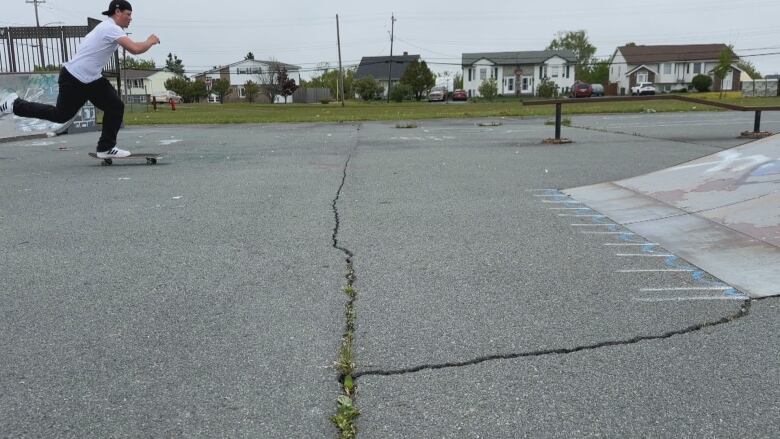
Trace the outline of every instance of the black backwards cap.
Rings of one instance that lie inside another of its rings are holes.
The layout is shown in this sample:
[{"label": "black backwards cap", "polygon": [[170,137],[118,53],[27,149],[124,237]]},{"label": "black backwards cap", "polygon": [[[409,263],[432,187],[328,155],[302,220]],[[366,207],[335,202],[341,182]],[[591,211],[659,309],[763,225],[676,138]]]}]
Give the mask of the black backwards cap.
[{"label": "black backwards cap", "polygon": [[132,11],[132,7],[128,1],[122,0],[112,0],[109,4],[108,9],[102,13],[102,15],[113,16],[116,10],[125,11],[123,10],[128,10]]}]

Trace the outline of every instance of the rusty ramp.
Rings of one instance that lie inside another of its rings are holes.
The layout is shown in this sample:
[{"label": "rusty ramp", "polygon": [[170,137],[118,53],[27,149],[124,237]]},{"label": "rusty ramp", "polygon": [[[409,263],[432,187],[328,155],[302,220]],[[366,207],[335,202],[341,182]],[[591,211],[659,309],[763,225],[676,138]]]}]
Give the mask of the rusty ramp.
[{"label": "rusty ramp", "polygon": [[724,151],[673,167],[634,178],[571,189],[562,191],[572,198],[585,204],[635,233],[666,248],[753,298],[780,295],[780,134],[768,138]]}]

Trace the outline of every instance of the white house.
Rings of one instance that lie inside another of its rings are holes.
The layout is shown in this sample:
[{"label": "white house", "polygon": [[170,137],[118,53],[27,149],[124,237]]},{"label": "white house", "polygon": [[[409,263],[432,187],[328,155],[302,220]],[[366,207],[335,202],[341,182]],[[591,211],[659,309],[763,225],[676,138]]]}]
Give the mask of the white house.
[{"label": "white house", "polygon": [[[718,66],[721,53],[729,48],[724,44],[695,44],[691,45],[657,45],[653,46],[637,45],[622,46],[617,48],[610,60],[609,82],[615,86],[617,94],[630,94],[630,88],[640,82],[653,82],[659,91],[667,92],[682,88],[691,89],[692,78],[700,74],[713,76],[712,71]],[[736,65],[740,58],[732,52],[732,61],[731,72],[721,81],[713,81],[712,91],[722,91],[740,90],[741,71]]]},{"label": "white house", "polygon": [[[150,101],[152,96],[164,94],[167,90],[164,85],[167,80],[176,76],[174,73],[160,69],[143,70],[139,69],[123,69],[121,73],[121,77],[125,88],[121,92],[123,99],[126,91],[128,103],[145,103]],[[115,83],[111,83],[116,87]]]},{"label": "white house", "polygon": [[[289,77],[295,80],[297,85],[301,83],[300,67],[275,61],[245,60],[237,62],[201,73],[195,76],[195,80],[204,80],[209,90],[213,81],[219,79],[225,79],[229,81],[232,89],[231,93],[225,97],[225,102],[245,102],[247,97],[244,85],[250,80],[259,85],[268,84],[275,80],[273,73],[273,65],[280,65],[285,68]],[[256,102],[268,102],[267,98],[261,94],[255,97]],[[285,103],[284,97],[277,95],[275,103]],[[292,103],[292,96],[288,96],[287,103]]]},{"label": "white house", "polygon": [[575,69],[577,58],[573,52],[566,50],[546,50],[542,51],[471,53],[462,53],[463,87],[471,98],[480,96],[478,89],[482,83],[490,78],[496,78],[500,95],[535,95],[538,87],[544,80],[549,80],[555,83],[560,93],[568,93],[575,81]]}]

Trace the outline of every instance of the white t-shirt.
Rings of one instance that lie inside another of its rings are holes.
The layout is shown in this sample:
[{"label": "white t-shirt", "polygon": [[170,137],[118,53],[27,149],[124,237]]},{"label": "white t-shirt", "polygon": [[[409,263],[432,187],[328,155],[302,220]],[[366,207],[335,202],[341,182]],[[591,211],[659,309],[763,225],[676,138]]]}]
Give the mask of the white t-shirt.
[{"label": "white t-shirt", "polygon": [[114,19],[109,18],[101,23],[88,33],[79,46],[75,56],[69,61],[64,64],[65,68],[77,79],[83,83],[89,83],[99,79],[102,75],[102,70],[118,47],[118,39],[126,35],[125,31],[112,20]]}]

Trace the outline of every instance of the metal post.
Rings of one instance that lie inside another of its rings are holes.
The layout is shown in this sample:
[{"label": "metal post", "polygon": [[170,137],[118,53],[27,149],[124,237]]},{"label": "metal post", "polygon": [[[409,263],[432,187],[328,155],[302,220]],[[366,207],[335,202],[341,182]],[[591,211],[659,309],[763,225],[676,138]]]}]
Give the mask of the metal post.
[{"label": "metal post", "polygon": [[755,133],[759,133],[760,131],[761,115],[761,111],[755,111],[754,134]]},{"label": "metal post", "polygon": [[[337,80],[337,89],[341,91],[341,104],[343,108],[345,105],[345,100],[343,72],[341,51],[340,36],[339,18],[338,14],[336,15],[337,33],[338,54],[339,58],[339,76]],[[337,94],[337,100],[339,97],[337,92]]]},{"label": "metal post", "polygon": [[562,104],[560,103],[556,103],[556,108],[555,131],[555,140],[560,142],[561,138],[561,134],[562,112]]},{"label": "metal post", "polygon": [[390,96],[392,76],[392,71],[393,59],[392,61],[393,53],[394,29],[394,24],[395,22],[394,13],[391,17],[391,40],[390,55],[390,59],[388,63],[389,66],[388,71],[388,78],[387,99],[387,103],[390,103]]}]

